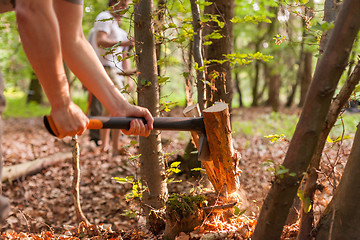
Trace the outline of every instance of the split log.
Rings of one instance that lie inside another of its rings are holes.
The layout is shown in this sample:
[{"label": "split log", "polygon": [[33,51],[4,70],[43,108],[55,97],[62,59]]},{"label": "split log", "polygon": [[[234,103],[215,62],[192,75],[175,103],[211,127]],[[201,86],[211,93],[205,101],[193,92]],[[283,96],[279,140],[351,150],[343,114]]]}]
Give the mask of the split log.
[{"label": "split log", "polygon": [[38,173],[42,170],[48,167],[56,164],[72,157],[72,153],[70,152],[61,152],[53,155],[27,162],[24,163],[11,166],[7,166],[3,167],[1,180],[2,182],[9,181],[11,182],[22,177],[24,177]]},{"label": "split log", "polygon": [[227,103],[220,103],[220,102],[202,111],[203,115],[207,138],[210,151],[210,161],[203,162],[210,181],[214,187],[216,192],[222,193],[226,195],[235,192],[239,189],[238,163],[239,159],[238,153],[235,153],[232,143],[230,119],[228,107]]}]

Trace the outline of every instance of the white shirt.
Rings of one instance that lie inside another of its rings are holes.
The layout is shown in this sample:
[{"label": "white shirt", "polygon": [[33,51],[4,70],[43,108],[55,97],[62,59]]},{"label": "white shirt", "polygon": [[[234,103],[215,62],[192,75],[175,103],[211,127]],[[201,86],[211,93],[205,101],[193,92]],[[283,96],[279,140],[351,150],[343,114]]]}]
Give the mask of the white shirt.
[{"label": "white shirt", "polygon": [[93,29],[91,31],[89,38],[89,40],[101,62],[104,66],[108,66],[112,68],[118,72],[122,72],[122,62],[118,61],[118,57],[122,52],[127,51],[127,47],[118,46],[112,53],[106,53],[107,51],[97,45],[96,38],[97,32],[101,31],[107,33],[110,40],[118,42],[124,41],[128,41],[128,34],[124,30],[120,28],[117,22],[113,17],[109,11],[102,11],[96,18]]}]

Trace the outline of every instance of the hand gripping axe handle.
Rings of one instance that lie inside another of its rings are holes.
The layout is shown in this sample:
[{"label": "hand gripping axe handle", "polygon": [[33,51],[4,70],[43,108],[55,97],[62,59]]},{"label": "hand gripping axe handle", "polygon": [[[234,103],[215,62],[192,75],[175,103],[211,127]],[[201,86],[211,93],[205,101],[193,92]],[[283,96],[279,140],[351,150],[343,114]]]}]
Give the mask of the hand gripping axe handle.
[{"label": "hand gripping axe handle", "polygon": [[[210,153],[205,130],[204,122],[202,117],[154,117],[154,130],[186,131],[194,131],[198,132],[199,136],[199,142],[198,159],[201,161],[209,161]],[[125,117],[107,117],[95,116],[93,117],[89,117],[89,123],[86,129],[124,129],[128,130],[130,127],[130,122],[135,119],[141,119],[145,124],[146,122],[145,118]],[[53,135],[53,136],[57,136],[57,130],[51,116],[44,116],[44,124],[49,133]]]}]

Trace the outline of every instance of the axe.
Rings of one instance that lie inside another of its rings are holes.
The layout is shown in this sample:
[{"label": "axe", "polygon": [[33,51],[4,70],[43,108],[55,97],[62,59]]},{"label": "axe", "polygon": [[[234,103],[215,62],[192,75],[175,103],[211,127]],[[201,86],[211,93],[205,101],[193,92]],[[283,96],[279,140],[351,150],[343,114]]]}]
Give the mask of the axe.
[{"label": "axe", "polygon": [[[194,131],[198,132],[199,136],[199,142],[198,157],[199,161],[210,161],[210,152],[206,136],[206,133],[203,118],[201,117],[154,117],[154,121],[153,125],[155,130],[183,131]],[[86,129],[124,129],[128,130],[130,127],[130,122],[135,119],[141,119],[145,124],[146,122],[145,118],[125,117],[110,117],[94,116],[89,118],[89,123]],[[57,136],[57,130],[51,116],[44,116],[44,124],[49,133],[53,135],[53,136]]]}]

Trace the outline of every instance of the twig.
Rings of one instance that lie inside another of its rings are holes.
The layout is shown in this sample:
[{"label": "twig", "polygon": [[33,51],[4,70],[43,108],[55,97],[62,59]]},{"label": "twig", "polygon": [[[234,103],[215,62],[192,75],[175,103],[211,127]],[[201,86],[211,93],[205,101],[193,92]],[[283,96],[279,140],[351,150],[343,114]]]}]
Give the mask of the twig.
[{"label": "twig", "polygon": [[74,145],[73,150],[72,164],[73,170],[73,177],[72,192],[75,208],[77,218],[79,222],[84,222],[87,226],[88,224],[89,227],[90,223],[85,216],[81,208],[80,199],[80,189],[79,191],[80,184],[80,163],[79,165],[80,155],[79,144],[77,135],[76,134],[73,138]]}]

